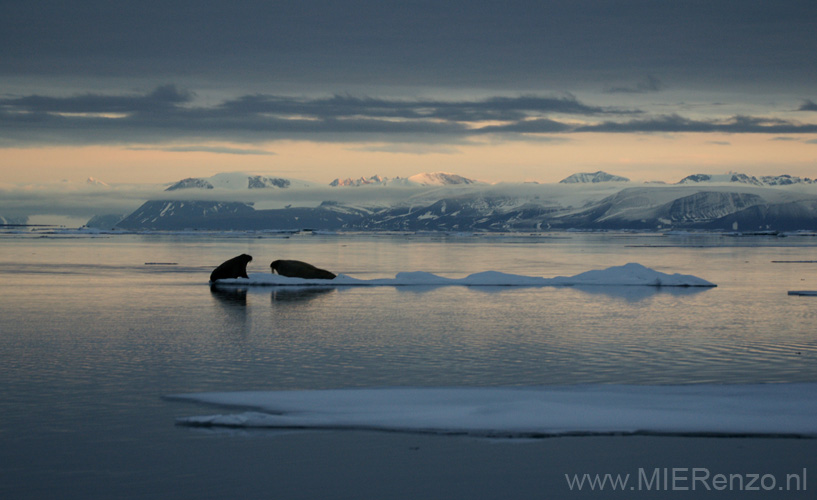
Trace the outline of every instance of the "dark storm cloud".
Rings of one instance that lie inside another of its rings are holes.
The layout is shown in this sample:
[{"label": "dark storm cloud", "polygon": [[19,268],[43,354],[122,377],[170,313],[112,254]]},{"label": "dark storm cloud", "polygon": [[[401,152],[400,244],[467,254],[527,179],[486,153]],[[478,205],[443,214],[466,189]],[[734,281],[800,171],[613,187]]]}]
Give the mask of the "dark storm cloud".
[{"label": "dark storm cloud", "polygon": [[0,99],[0,107],[23,110],[33,113],[43,112],[56,113],[120,113],[168,110],[192,100],[196,94],[189,91],[180,90],[174,85],[159,86],[153,91],[144,95],[104,95],[87,93],[83,95],[68,97],[55,97],[36,95],[14,98]]},{"label": "dark storm cloud", "polygon": [[226,114],[245,114],[272,113],[309,116],[315,118],[338,118],[354,116],[365,116],[377,118],[430,119],[464,122],[473,122],[493,120],[519,120],[535,114],[548,113],[589,115],[602,114],[636,114],[638,110],[621,110],[583,104],[573,96],[557,97],[524,96],[518,97],[495,97],[481,100],[461,101],[421,100],[389,100],[366,97],[362,98],[346,95],[336,95],[328,98],[304,99],[276,96],[254,95],[223,103],[219,108]]},{"label": "dark storm cloud", "polygon": [[817,103],[814,102],[810,100],[805,100],[798,109],[800,111],[817,111]]},{"label": "dark storm cloud", "polygon": [[568,124],[553,120],[547,119],[535,119],[520,121],[506,125],[486,126],[478,129],[479,132],[485,134],[530,134],[553,133],[559,133],[572,131],[574,127]]},{"label": "dark storm cloud", "polygon": [[[634,75],[660,75],[662,82],[708,82],[718,85],[740,82],[756,85],[782,84],[805,87],[817,80],[816,65],[806,64],[817,50],[817,11],[812,0],[683,0],[663,2],[652,0],[456,1],[434,0],[329,0],[267,1],[167,0],[66,2],[62,0],[5,1],[0,18],[0,44],[3,48],[1,75],[151,78],[168,81],[183,76],[196,80],[272,83],[386,84],[491,88],[562,88],[581,83],[607,88]],[[618,88],[647,92],[655,87],[648,81]]]},{"label": "dark storm cloud", "polygon": [[674,114],[657,117],[617,122],[608,121],[597,124],[583,126],[575,128],[574,132],[640,133],[733,133],[737,134],[743,133],[789,134],[794,133],[817,133],[817,124],[806,124],[779,119],[761,117],[737,116],[721,120],[694,120]]},{"label": "dark storm cloud", "polygon": [[[793,134],[817,132],[817,125],[766,117],[736,116],[710,120],[690,119],[677,114],[650,117],[642,111],[587,105],[571,95],[557,97],[535,96],[506,97],[501,96],[475,100],[388,99],[342,95],[319,98],[301,98],[272,95],[249,95],[206,106],[197,103],[193,92],[169,84],[143,94],[109,95],[86,93],[78,96],[60,97],[33,95],[0,99],[0,145],[39,144],[130,144],[185,142],[229,141],[247,144],[293,139],[298,140],[345,142],[420,142],[430,144],[451,144],[464,143],[479,136],[494,135],[507,140],[535,135],[592,132],[621,133],[670,133],[693,132]],[[267,154],[259,149],[237,149],[212,151],[236,154]],[[207,146],[184,146],[205,152]]]},{"label": "dark storm cloud", "polygon": [[[555,97],[537,96],[495,97],[478,100],[385,99],[342,95],[320,98],[299,98],[271,95],[250,95],[228,100],[212,106],[198,106],[194,100],[195,93],[166,84],[144,95],[104,95],[87,93],[79,96],[59,97],[36,95],[0,99],[0,140],[9,145],[16,141],[66,143],[70,144],[164,142],[195,139],[224,140],[248,143],[293,139],[344,141],[374,141],[387,139],[396,142],[458,142],[476,134],[495,133],[543,133],[568,131],[571,127],[547,116],[638,115],[640,111],[600,107],[584,104],[571,95]],[[481,127],[484,121],[502,121],[503,126]]]}]

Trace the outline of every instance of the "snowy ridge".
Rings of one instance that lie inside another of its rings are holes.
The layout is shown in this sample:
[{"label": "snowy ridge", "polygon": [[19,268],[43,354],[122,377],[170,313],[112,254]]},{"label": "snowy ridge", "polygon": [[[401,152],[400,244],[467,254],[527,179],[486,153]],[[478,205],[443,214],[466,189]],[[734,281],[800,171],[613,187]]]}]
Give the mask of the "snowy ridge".
[{"label": "snowy ridge", "polygon": [[424,173],[413,175],[407,178],[410,181],[421,185],[432,186],[437,186],[471,184],[478,184],[479,182],[456,174],[445,172],[434,172],[432,173]]},{"label": "snowy ridge", "polygon": [[347,178],[342,180],[339,178],[334,179],[329,185],[333,187],[344,186],[351,186],[358,187],[364,185],[384,185],[389,179],[378,175],[374,175],[368,178],[362,177],[357,179]]},{"label": "snowy ridge", "polygon": [[[236,230],[299,229],[334,231],[391,231],[502,232],[584,230],[636,230],[647,231],[688,230],[757,232],[812,230],[817,222],[817,185],[810,180],[785,175],[757,177],[739,174],[689,176],[679,184],[651,184],[619,181],[619,177],[602,172],[574,175],[557,184],[482,183],[453,174],[437,172],[392,179],[375,175],[367,178],[336,180],[329,186],[288,179],[241,173],[225,173],[206,178],[189,178],[167,188],[170,192],[147,201],[130,216],[117,223],[117,228],[129,230],[232,229]],[[199,202],[199,213],[165,209],[157,200],[172,201],[178,205],[193,198]],[[237,214],[215,206],[225,202],[242,202],[252,209]],[[204,214],[205,202],[214,206]]]},{"label": "snowy ridge", "polygon": [[173,184],[166,189],[166,191],[173,191],[181,189],[214,189],[214,187],[211,183],[204,179],[198,178],[187,178],[179,181]]},{"label": "snowy ridge", "polygon": [[628,178],[610,174],[602,171],[598,171],[593,173],[576,173],[560,181],[560,183],[569,184],[575,184],[607,182],[629,182]]},{"label": "snowy ridge", "polygon": [[448,278],[425,272],[400,272],[392,279],[377,279],[363,280],[341,274],[331,280],[292,278],[270,273],[253,273],[247,278],[223,279],[215,283],[219,285],[262,286],[419,286],[532,286],[658,286],[681,287],[715,287],[716,285],[696,276],[677,274],[668,274],[657,271],[636,263],[630,263],[622,266],[611,267],[603,270],[592,270],[570,277],[543,278],[511,274],[494,271],[476,273],[463,278]]},{"label": "snowy ridge", "polygon": [[361,177],[356,179],[348,178],[344,179],[336,178],[328,186],[335,187],[348,187],[373,186],[401,185],[404,186],[413,185],[414,183],[405,178],[398,177],[392,178],[385,177],[378,175],[374,175],[367,178],[365,177]]},{"label": "snowy ridge", "polygon": [[252,175],[241,172],[231,172],[229,173],[222,173],[206,178],[186,178],[175,183],[166,188],[165,191],[174,191],[182,189],[201,189],[208,190],[212,189],[233,190],[261,189],[270,188],[285,189],[291,187],[307,187],[310,185],[304,181],[259,175]]},{"label": "snowy ridge", "polygon": [[262,176],[258,175],[248,177],[248,189],[278,188],[282,189],[287,188],[291,185],[291,181],[287,179]]},{"label": "snowy ridge", "polygon": [[250,409],[246,412],[187,417],[176,420],[179,425],[266,428],[356,429],[501,437],[521,437],[565,435],[630,434],[817,437],[817,383],[800,384],[644,386],[610,385],[477,388],[397,388],[251,392],[229,392],[173,395],[171,399]]},{"label": "snowy ridge", "polygon": [[681,180],[678,184],[722,183],[732,183],[745,184],[759,186],[784,186],[798,184],[812,184],[816,181],[809,178],[802,178],[785,174],[774,176],[765,176],[757,177],[739,173],[730,173],[726,174],[713,175],[705,174],[695,174],[688,176]]},{"label": "snowy ridge", "polygon": [[110,185],[104,182],[93,177],[88,177],[86,180],[86,185],[89,186],[105,188],[110,188]]},{"label": "snowy ridge", "polygon": [[136,211],[121,220],[117,223],[120,227],[127,228],[132,225],[143,226],[157,221],[162,218],[169,218],[173,216],[183,217],[187,220],[202,219],[217,214],[241,215],[252,212],[252,208],[248,204],[237,202],[212,202],[190,201],[151,201],[146,203]]}]

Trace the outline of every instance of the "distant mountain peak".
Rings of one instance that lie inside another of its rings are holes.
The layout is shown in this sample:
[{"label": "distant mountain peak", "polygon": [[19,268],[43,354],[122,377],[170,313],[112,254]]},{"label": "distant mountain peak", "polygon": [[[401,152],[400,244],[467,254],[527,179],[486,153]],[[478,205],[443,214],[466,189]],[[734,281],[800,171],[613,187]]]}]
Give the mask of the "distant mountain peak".
[{"label": "distant mountain peak", "polygon": [[378,186],[395,185],[433,186],[456,185],[478,184],[480,182],[456,174],[444,172],[435,172],[431,173],[420,173],[407,178],[396,177],[392,178],[376,175],[369,177],[361,177],[356,179],[348,178],[344,179],[338,178],[334,179],[329,185],[333,187],[348,186],[356,187],[374,185]]},{"label": "distant mountain peak", "polygon": [[713,175],[707,174],[694,174],[686,177],[677,183],[680,184],[719,183],[736,183],[760,186],[779,186],[797,184],[813,184],[815,181],[809,178],[802,178],[785,174],[784,175],[756,177],[741,173],[730,172],[726,174],[717,174]]},{"label": "distant mountain peak", "polygon": [[110,187],[109,184],[108,184],[93,177],[88,177],[86,181],[87,185],[103,187]]},{"label": "distant mountain peak", "polygon": [[248,176],[248,188],[251,189],[268,188],[272,187],[279,188],[288,188],[291,184],[290,180],[282,178],[262,176],[260,175]]},{"label": "distant mountain peak", "polygon": [[189,189],[193,188],[202,189],[214,189],[213,185],[204,179],[200,178],[185,178],[175,183],[168,187],[165,191],[172,191],[182,189]]},{"label": "distant mountain peak", "polygon": [[220,173],[208,178],[187,178],[177,182],[169,186],[165,191],[173,191],[181,189],[253,189],[276,188],[284,189],[290,187],[293,183],[289,179],[259,175],[251,175],[239,172],[233,173]]},{"label": "distant mountain peak", "polygon": [[480,182],[478,181],[455,174],[446,172],[434,172],[430,173],[422,173],[411,176],[407,179],[410,181],[422,185],[459,185],[476,184]]},{"label": "distant mountain peak", "polygon": [[[333,187],[346,186],[346,187],[350,186],[357,187],[367,185],[385,185],[393,180],[376,174],[367,178],[365,177],[361,177],[357,179],[348,178],[344,179],[337,178],[332,181],[329,185]],[[400,177],[393,179],[396,180],[403,181]]]},{"label": "distant mountain peak", "polygon": [[581,184],[586,183],[613,182],[629,182],[629,179],[624,177],[613,175],[602,171],[598,171],[593,173],[576,173],[560,181],[560,183],[570,184],[577,183]]}]

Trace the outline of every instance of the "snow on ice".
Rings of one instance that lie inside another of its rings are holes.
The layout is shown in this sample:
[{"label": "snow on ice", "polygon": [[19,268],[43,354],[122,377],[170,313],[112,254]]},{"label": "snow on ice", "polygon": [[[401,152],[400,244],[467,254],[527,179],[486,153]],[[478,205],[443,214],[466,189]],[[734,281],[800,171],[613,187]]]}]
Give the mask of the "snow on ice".
[{"label": "snow on ice", "polygon": [[438,286],[452,285],[469,286],[654,286],[679,287],[713,287],[717,285],[698,277],[690,275],[663,273],[636,263],[630,263],[625,265],[612,267],[602,270],[593,270],[569,277],[548,278],[509,274],[496,271],[487,271],[473,274],[463,278],[448,278],[421,271],[399,273],[392,279],[358,279],[342,274],[332,280],[313,280],[286,277],[270,273],[251,273],[248,278],[241,278],[218,280],[217,285],[316,286]]},{"label": "snow on ice", "polygon": [[563,435],[630,434],[725,436],[784,436],[817,437],[817,383],[799,384],[638,386],[630,385],[611,385],[475,388],[391,388],[209,393],[175,395],[168,398],[252,410],[239,413],[187,417],[178,419],[179,425],[216,427],[265,428],[348,429],[471,435],[489,437],[527,437]]}]

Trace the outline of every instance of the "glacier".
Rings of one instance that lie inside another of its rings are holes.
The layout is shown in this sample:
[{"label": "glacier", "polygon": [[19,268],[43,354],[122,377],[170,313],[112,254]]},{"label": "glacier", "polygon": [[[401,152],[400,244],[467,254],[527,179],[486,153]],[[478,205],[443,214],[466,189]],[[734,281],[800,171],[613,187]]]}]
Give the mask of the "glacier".
[{"label": "glacier", "polygon": [[182,417],[177,419],[178,425],[233,428],[348,429],[515,438],[569,435],[638,434],[663,435],[817,437],[817,383],[793,384],[721,385],[716,384],[654,386],[622,385],[592,385],[524,387],[355,388],[351,389],[221,392],[170,395],[169,399],[244,409],[239,413]]}]

